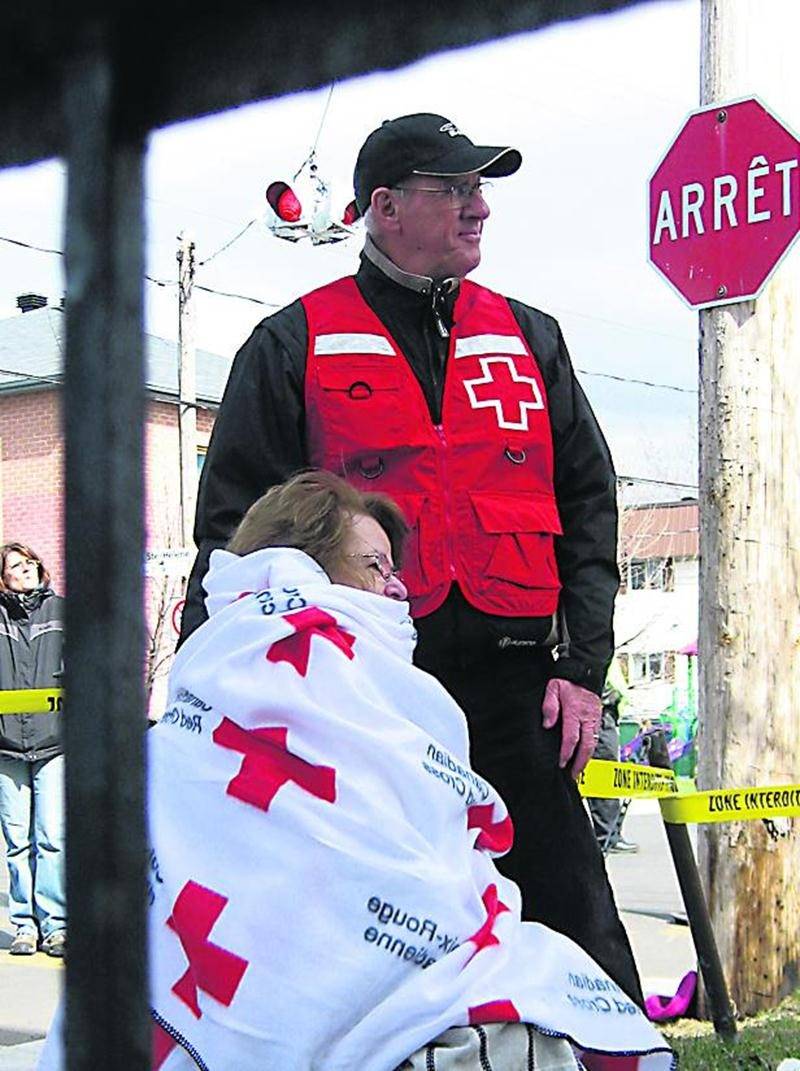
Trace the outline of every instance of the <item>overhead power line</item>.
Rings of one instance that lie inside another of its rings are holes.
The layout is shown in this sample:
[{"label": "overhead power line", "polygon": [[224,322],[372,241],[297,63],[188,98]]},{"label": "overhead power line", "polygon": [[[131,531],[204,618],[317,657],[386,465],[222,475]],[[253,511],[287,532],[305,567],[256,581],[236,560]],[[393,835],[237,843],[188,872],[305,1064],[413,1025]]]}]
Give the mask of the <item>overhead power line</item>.
[{"label": "overhead power line", "polygon": [[204,291],[208,293],[224,297],[242,300],[256,304],[264,307],[276,309],[281,308],[281,304],[268,302],[248,295],[225,291],[205,286],[199,284],[195,284],[195,289]]},{"label": "overhead power line", "polygon": [[[13,238],[0,235],[0,241],[19,247],[47,254],[63,257],[64,254],[62,250],[37,245]],[[177,285],[177,280],[160,280],[145,273],[145,278],[156,285],[164,287]]]},{"label": "overhead power line", "polygon": [[[216,288],[195,284],[195,288],[219,296],[247,301],[264,307],[277,309],[282,306],[278,303],[268,302],[251,296],[222,290]],[[0,235],[0,241],[24,248],[53,255],[63,256],[63,250],[49,248]],[[202,266],[229,247],[250,228],[257,220],[251,220],[241,231],[213,254],[197,266]],[[160,279],[145,273],[145,279],[153,284],[163,288],[178,286],[178,279]]]},{"label": "overhead power line", "polygon": [[324,126],[336,82],[332,81],[330,86],[328,94],[317,133],[312,146],[307,157],[294,174],[293,179],[296,180],[306,166],[314,163],[318,143]]},{"label": "overhead power line", "polygon": [[618,474],[617,477],[617,483],[623,483],[627,482],[634,483],[639,483],[693,490],[698,491],[698,484],[683,483],[672,481]]},{"label": "overhead power line", "polygon": [[44,253],[63,256],[63,252],[60,250],[40,246],[16,239],[4,236],[0,236],[0,241],[20,247]]},{"label": "overhead power line", "polygon": [[[610,373],[578,368],[577,371],[583,375],[609,379],[618,382],[694,395],[698,393],[696,389],[619,375]],[[269,302],[252,296],[195,283],[195,288],[210,294],[226,298],[240,300],[266,308],[277,309],[281,307],[280,303]],[[44,247],[13,238],[0,235],[0,241],[31,250],[53,255],[63,256],[63,250]],[[257,220],[253,219],[243,228],[207,258],[198,263],[198,267],[204,266],[231,246],[242,237]],[[177,286],[178,279],[160,279],[145,273],[145,279],[154,285],[164,288]]]},{"label": "overhead power line", "polygon": [[584,375],[610,379],[615,381],[634,384],[648,387],[664,389],[686,394],[697,395],[698,393],[697,389],[682,387],[676,385],[644,380],[608,373],[576,368],[577,371]]},{"label": "overhead power line", "polygon": [[247,224],[230,239],[223,244],[220,248],[203,260],[198,262],[197,267],[203,267],[229,248],[244,235],[257,221],[255,218],[250,220]]}]

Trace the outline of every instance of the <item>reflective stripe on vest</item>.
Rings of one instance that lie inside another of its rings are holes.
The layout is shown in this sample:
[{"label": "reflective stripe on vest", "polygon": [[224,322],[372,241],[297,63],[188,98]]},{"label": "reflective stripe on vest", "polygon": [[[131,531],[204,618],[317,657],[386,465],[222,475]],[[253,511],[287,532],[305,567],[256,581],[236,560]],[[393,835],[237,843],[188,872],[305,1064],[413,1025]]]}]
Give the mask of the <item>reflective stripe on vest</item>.
[{"label": "reflective stripe on vest", "polygon": [[553,542],[561,530],[553,486],[552,440],[546,392],[539,367],[504,297],[472,283],[462,282],[456,304],[445,377],[441,424],[434,426],[419,382],[396,342],[363,299],[352,276],[335,282],[303,297],[310,337],[305,382],[307,448],[310,464],[340,473],[361,490],[385,492],[399,503],[411,528],[402,569],[415,617],[428,615],[441,605],[455,580],[470,603],[486,613],[508,616],[548,616],[555,612],[560,588]]}]

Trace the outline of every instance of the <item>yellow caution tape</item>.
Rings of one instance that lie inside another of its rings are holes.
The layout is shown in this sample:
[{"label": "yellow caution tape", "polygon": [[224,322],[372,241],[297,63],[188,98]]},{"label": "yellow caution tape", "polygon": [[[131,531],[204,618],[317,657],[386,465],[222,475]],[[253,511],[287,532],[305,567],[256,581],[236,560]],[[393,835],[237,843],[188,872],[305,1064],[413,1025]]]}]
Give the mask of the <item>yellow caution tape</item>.
[{"label": "yellow caution tape", "polygon": [[582,796],[597,798],[661,798],[675,795],[679,790],[673,770],[655,768],[649,766],[595,759],[590,761],[578,780],[578,787]]},{"label": "yellow caution tape", "polygon": [[778,817],[800,817],[800,784],[733,789],[681,792],[672,770],[603,760],[591,760],[578,780],[581,796],[599,798],[658,798],[664,821],[674,824],[697,824]]},{"label": "yellow caution tape", "polygon": [[660,803],[663,819],[673,824],[698,823],[710,823],[778,817],[800,817],[800,783],[786,786],[770,786],[736,789],[713,790],[691,793],[676,799],[663,799]]},{"label": "yellow caution tape", "polygon": [[0,690],[0,715],[25,713],[30,714],[51,713],[61,711],[63,700],[63,689],[43,689]]},{"label": "yellow caution tape", "polygon": [[[680,794],[674,771],[630,763],[601,760],[591,760],[577,782],[581,796],[599,798],[658,798],[664,821],[674,824],[708,823],[776,817],[800,817],[800,784],[717,790]],[[24,713],[33,714],[60,712],[63,704],[63,689],[26,689],[22,690],[0,690],[0,715]]]}]

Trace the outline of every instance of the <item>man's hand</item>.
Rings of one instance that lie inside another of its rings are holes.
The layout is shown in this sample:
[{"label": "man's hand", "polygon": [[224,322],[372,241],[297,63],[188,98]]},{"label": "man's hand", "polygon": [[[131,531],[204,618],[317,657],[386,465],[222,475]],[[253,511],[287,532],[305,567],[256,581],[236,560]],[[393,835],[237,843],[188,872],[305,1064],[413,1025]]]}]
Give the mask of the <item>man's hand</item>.
[{"label": "man's hand", "polygon": [[586,766],[594,751],[597,744],[602,715],[601,697],[579,685],[561,679],[551,679],[547,685],[542,707],[544,728],[549,729],[555,726],[560,714],[562,722],[562,739],[558,765],[563,769],[574,755],[571,770],[572,776],[577,778]]}]

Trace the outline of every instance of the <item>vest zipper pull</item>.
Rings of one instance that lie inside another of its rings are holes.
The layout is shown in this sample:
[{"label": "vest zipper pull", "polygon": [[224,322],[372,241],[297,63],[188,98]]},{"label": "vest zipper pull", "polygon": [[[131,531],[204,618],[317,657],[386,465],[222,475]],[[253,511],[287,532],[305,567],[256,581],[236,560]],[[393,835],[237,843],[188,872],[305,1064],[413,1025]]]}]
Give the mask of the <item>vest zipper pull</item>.
[{"label": "vest zipper pull", "polygon": [[449,338],[450,334],[449,330],[445,323],[437,306],[442,296],[442,291],[438,288],[434,288],[431,293],[432,299],[431,308],[432,306],[432,313],[435,325],[441,338]]}]

